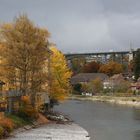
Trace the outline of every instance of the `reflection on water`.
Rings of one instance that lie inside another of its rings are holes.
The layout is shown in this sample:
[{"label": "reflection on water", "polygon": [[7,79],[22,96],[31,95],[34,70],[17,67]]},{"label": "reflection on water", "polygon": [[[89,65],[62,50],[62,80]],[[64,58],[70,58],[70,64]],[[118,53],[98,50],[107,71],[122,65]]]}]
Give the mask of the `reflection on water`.
[{"label": "reflection on water", "polygon": [[140,123],[140,109],[133,109],[134,120],[138,120],[138,123]]},{"label": "reflection on water", "polygon": [[140,140],[140,109],[131,108],[122,106],[113,105],[104,103],[87,101],[80,101],[72,100],[65,103],[55,107],[57,111],[63,112],[68,115],[75,121],[83,127],[88,131],[91,137],[91,140]]},{"label": "reflection on water", "polygon": [[[135,121],[137,121],[137,122],[140,126],[140,109],[133,109],[133,116]],[[140,127],[138,130],[134,132],[134,140],[140,140]]]},{"label": "reflection on water", "polygon": [[136,131],[134,133],[134,140],[140,140],[140,130]]}]

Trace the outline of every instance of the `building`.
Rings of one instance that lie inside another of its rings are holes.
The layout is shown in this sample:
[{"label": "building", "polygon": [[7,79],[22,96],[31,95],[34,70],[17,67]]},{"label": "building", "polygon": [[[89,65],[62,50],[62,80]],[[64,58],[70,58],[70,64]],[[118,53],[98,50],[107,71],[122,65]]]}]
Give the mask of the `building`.
[{"label": "building", "polygon": [[71,84],[74,85],[78,84],[79,83],[87,83],[92,81],[98,78],[102,80],[100,81],[104,81],[108,79],[109,78],[106,74],[102,73],[80,73],[76,75],[71,78]]},{"label": "building", "polygon": [[131,84],[131,90],[134,92],[139,93],[140,91],[140,77],[137,81],[137,82]]},{"label": "building", "polygon": [[108,79],[106,79],[103,83],[103,88],[106,89],[111,89],[115,87],[115,85],[120,85],[118,84],[125,80],[124,76],[121,74],[116,74],[114,75]]}]

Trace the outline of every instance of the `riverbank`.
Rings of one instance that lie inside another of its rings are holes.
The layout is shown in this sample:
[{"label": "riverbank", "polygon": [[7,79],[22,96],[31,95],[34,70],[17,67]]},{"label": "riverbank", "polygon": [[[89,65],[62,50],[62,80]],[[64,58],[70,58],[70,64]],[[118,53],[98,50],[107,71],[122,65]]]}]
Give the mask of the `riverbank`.
[{"label": "riverbank", "polygon": [[123,105],[133,107],[140,107],[140,97],[122,97],[108,96],[94,96],[90,97],[86,96],[75,95],[73,96],[72,96],[68,99],[81,100],[85,100],[96,101],[105,102],[113,104]]},{"label": "riverbank", "polygon": [[6,114],[2,112],[0,114],[0,139],[2,139],[12,136],[16,133],[18,133],[28,130],[39,127],[45,124],[48,124],[50,121],[43,115],[39,113],[37,118],[33,120],[29,119],[20,117],[16,115],[10,114]]},{"label": "riverbank", "polygon": [[16,129],[10,133],[9,138],[8,136],[7,140],[29,140],[30,138],[33,140],[44,140],[42,139],[53,140],[89,140],[90,138],[87,131],[72,121],[66,116],[63,115],[57,112],[53,112],[46,116],[49,116],[49,121],[48,119],[46,120],[44,116],[40,114],[39,119],[35,122]]},{"label": "riverbank", "polygon": [[88,132],[78,125],[74,123],[73,123],[69,125],[70,124],[62,125],[64,124],[49,123],[49,124],[41,126],[41,127],[22,132],[23,133],[18,133],[12,137],[7,140],[30,140],[28,139],[37,140],[41,140],[45,139],[50,140],[89,140],[90,138],[88,136]]}]

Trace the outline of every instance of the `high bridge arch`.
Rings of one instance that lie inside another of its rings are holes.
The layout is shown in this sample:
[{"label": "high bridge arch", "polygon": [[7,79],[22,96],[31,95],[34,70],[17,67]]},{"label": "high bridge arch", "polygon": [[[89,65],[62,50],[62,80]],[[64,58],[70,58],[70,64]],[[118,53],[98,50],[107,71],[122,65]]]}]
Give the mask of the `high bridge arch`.
[{"label": "high bridge arch", "polygon": [[88,53],[79,53],[65,54],[66,59],[69,61],[70,61],[75,58],[79,58],[83,57],[84,58],[88,61],[101,61],[102,63],[106,63],[110,60],[109,59],[111,55],[113,61],[115,61],[117,55],[118,56],[120,57],[120,59],[121,62],[119,63],[124,63],[125,59],[124,61],[125,56],[128,56],[128,61],[134,60],[133,59],[136,53],[136,51],[117,51],[115,52],[104,52]]}]

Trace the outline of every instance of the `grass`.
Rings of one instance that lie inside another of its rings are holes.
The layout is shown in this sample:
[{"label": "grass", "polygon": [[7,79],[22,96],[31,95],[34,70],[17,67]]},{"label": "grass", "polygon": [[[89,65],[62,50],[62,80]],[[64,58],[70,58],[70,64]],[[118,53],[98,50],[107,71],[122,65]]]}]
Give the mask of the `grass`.
[{"label": "grass", "polygon": [[31,122],[23,119],[23,118],[18,117],[17,115],[7,114],[6,113],[6,117],[10,118],[14,123],[15,127],[16,128],[21,127],[25,125],[31,124]]}]

